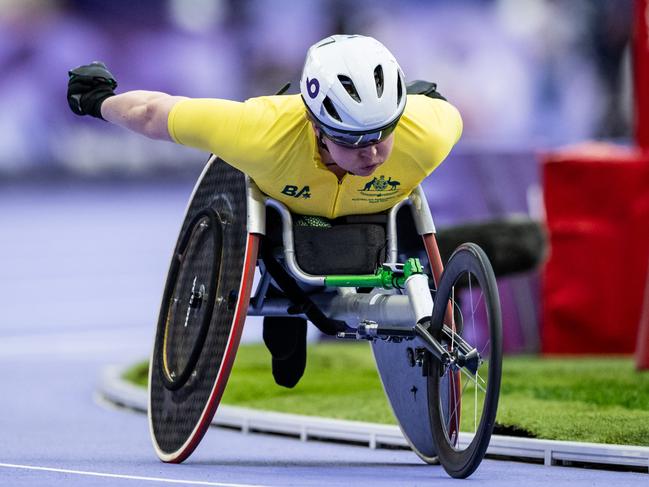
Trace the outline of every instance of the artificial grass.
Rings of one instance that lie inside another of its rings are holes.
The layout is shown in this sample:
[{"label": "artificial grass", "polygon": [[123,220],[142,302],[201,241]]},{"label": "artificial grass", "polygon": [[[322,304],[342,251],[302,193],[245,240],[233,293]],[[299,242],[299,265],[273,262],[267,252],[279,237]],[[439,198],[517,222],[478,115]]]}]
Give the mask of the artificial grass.
[{"label": "artificial grass", "polygon": [[497,420],[500,424],[517,426],[541,438],[606,443],[649,446],[649,372],[635,372],[633,359],[621,357],[572,358],[560,357],[547,358],[527,357],[511,357],[504,361],[503,378],[500,403]]},{"label": "artificial grass", "polygon": [[[531,356],[505,357],[496,432],[514,432],[525,436],[562,440],[649,446],[649,372],[635,372],[632,358],[618,357],[583,358],[579,357],[543,358]],[[368,344],[331,342],[309,346],[307,370],[299,385],[290,390],[275,385],[270,370],[270,355],[263,345],[244,345],[240,347],[222,402],[227,404],[292,413],[393,424],[395,422],[383,391]],[[148,363],[137,365],[127,372],[126,379],[146,386]]]}]

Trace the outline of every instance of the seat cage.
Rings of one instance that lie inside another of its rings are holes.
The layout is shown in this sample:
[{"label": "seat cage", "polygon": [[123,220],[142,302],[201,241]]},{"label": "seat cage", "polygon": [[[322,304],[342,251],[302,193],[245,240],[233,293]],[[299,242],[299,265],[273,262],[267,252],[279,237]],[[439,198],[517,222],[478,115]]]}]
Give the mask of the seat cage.
[{"label": "seat cage", "polygon": [[[289,209],[281,202],[264,194],[250,178],[246,178],[247,186],[248,214],[248,232],[266,235],[266,206],[273,208],[279,213],[282,223],[282,237],[284,260],[286,266],[291,275],[298,281],[304,284],[315,286],[325,286],[325,276],[309,274],[300,268],[296,258],[293,229],[293,218]],[[406,204],[410,207],[418,234],[422,236],[435,233],[435,226],[423,189],[418,185],[409,196],[392,207],[388,213],[386,233],[387,239],[387,262],[396,264],[398,253],[398,240],[396,228],[398,211]]]},{"label": "seat cage", "polygon": [[[308,291],[310,300],[329,318],[346,322],[348,326],[355,328],[361,321],[368,320],[410,327],[417,321],[413,312],[413,300],[418,298],[378,288],[369,293],[357,292],[355,287],[327,287],[325,281],[328,276],[308,274],[298,264],[295,251],[292,214],[284,204],[262,193],[253,181],[247,177],[248,222],[247,232],[266,235],[266,207],[271,207],[279,213],[282,223],[283,265],[300,286]],[[427,237],[434,241],[435,226],[422,188],[418,186],[409,196],[392,207],[388,212],[386,229],[387,245],[387,262],[383,265],[398,263],[397,216],[399,211],[405,204],[410,207],[417,233],[422,236],[434,271],[436,267],[426,242]],[[261,276],[249,305],[248,316],[286,316],[292,305],[289,299],[266,296],[272,277],[260,264]],[[423,307],[430,311],[428,296]],[[434,272],[436,280],[440,277]]]}]

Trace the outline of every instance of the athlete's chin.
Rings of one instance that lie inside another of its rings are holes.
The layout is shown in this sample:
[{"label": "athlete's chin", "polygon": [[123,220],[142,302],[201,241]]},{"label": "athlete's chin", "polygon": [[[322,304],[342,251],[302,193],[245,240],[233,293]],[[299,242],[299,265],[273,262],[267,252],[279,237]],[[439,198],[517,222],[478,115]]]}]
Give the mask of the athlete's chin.
[{"label": "athlete's chin", "polygon": [[357,175],[368,176],[374,173],[378,167],[379,165],[380,164],[376,164],[374,165],[370,165],[359,168],[356,173]]}]

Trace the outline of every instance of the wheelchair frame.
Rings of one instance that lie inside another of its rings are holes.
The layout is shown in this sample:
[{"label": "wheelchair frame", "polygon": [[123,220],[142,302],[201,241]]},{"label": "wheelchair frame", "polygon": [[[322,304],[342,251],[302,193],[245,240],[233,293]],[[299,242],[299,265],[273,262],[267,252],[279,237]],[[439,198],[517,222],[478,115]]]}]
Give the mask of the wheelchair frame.
[{"label": "wheelchair frame", "polygon": [[[435,226],[422,188],[418,187],[406,198],[389,210],[387,222],[387,261],[374,275],[338,276],[309,275],[298,266],[294,245],[292,215],[284,204],[263,194],[252,180],[211,156],[191,196],[165,288],[149,375],[149,419],[154,447],[162,461],[179,463],[188,457],[201,440],[217,407],[228,379],[246,316],[289,316],[290,299],[266,297],[272,278],[267,269],[263,271],[252,297],[251,289],[260,236],[266,234],[266,208],[273,207],[281,216],[284,265],[297,282],[312,288],[308,298],[330,319],[347,323],[347,328],[337,334],[339,338],[370,340],[384,389],[400,427],[414,452],[427,463],[438,463],[438,453],[447,472],[454,477],[467,477],[477,468],[486,450],[495,419],[500,381],[501,338],[498,296],[494,276],[485,254],[474,244],[461,245],[448,261],[448,272],[444,272],[435,237]],[[454,288],[462,276],[475,276],[487,314],[490,350],[495,354],[488,367],[489,388],[485,386],[487,377],[476,374],[482,362],[480,353],[461,337],[463,319],[456,334]],[[428,279],[417,259],[408,259],[405,264],[398,264],[397,214],[404,205],[410,206],[417,233],[422,237],[436,287],[436,298],[447,305],[435,307]],[[465,374],[476,391],[483,390],[485,411],[473,438],[459,431],[461,395],[460,373]],[[215,280],[197,269],[211,269],[225,258],[217,243],[208,248],[204,242],[225,242],[235,236],[230,245],[239,245],[236,263],[225,270],[228,284],[221,289],[221,275]],[[169,354],[184,354],[182,337],[178,350],[171,337],[192,332],[193,326],[187,327],[191,309],[197,310],[203,324],[196,338],[189,337],[191,352],[189,361],[168,364]],[[169,413],[177,421],[185,421],[183,411],[200,413],[184,429],[180,437],[165,417]],[[205,293],[194,290],[197,277],[189,287],[186,278],[198,275],[214,291]],[[185,255],[185,242],[191,242],[190,249],[201,251],[199,264],[192,264],[192,254]],[[199,310],[210,310],[212,301],[217,306],[209,322]],[[194,392],[201,406],[197,411],[191,404]],[[184,324],[177,328],[176,311],[181,312]],[[372,292],[357,292],[355,287],[372,287]],[[417,401],[416,390],[421,390],[426,399]],[[395,288],[405,290],[406,295],[394,293]]]}]

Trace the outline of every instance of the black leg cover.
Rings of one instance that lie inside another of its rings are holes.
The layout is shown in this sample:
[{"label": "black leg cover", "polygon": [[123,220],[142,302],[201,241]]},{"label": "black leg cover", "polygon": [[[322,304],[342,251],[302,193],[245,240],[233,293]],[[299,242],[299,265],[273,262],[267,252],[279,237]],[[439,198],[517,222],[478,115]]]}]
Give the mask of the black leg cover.
[{"label": "black leg cover", "polygon": [[263,339],[272,356],[272,372],[276,383],[282,387],[292,388],[298,383],[304,372],[306,364],[306,337],[307,323],[304,318],[292,317],[269,317],[264,317],[263,326]]}]

